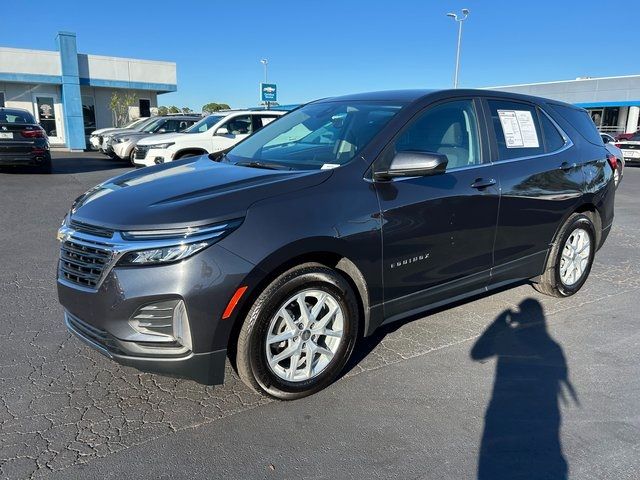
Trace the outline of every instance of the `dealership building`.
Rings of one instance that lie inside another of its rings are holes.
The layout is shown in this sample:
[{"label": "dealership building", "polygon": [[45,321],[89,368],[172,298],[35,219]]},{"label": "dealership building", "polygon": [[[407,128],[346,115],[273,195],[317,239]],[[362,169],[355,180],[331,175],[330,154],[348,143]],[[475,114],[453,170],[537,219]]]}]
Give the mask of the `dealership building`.
[{"label": "dealership building", "polygon": [[489,87],[491,89],[538,96],[555,99],[576,105],[587,109],[600,131],[612,134],[636,132],[639,128],[640,106],[640,75],[604,77],[581,77],[574,80]]},{"label": "dealership building", "polygon": [[134,94],[135,102],[129,109],[129,117],[150,116],[152,108],[157,107],[157,95],[177,90],[176,64],[171,62],[112,57],[78,53],[75,33],[59,32],[56,38],[57,51],[49,51],[21,49],[0,47],[0,106],[20,108],[32,112],[48,134],[52,145],[77,150],[85,149],[85,135],[97,128],[110,127],[113,123],[113,115],[109,106],[113,92]]}]

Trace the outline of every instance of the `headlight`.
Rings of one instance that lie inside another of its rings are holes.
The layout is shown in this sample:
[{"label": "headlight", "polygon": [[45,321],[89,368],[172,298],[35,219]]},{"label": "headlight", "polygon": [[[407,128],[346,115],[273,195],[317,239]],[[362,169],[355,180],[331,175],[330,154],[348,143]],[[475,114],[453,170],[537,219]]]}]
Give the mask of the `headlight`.
[{"label": "headlight", "polygon": [[183,244],[175,246],[132,252],[125,255],[120,262],[121,264],[136,265],[151,264],[168,263],[178,261],[188,257],[209,246],[210,242],[201,242],[192,244]]},{"label": "headlight", "polygon": [[165,149],[175,144],[175,142],[167,142],[166,143],[162,143],[156,144],[148,145],[144,146],[149,149]]},{"label": "headlight", "polygon": [[[218,224],[201,227],[188,227],[179,229],[159,230],[131,231],[121,233],[123,239],[130,241],[127,247],[128,252],[124,254],[118,263],[123,266],[162,264],[180,261],[204,249],[218,241],[233,231],[241,224],[243,220],[239,219]],[[135,241],[140,241],[141,247],[146,246],[151,248],[133,249]]]}]

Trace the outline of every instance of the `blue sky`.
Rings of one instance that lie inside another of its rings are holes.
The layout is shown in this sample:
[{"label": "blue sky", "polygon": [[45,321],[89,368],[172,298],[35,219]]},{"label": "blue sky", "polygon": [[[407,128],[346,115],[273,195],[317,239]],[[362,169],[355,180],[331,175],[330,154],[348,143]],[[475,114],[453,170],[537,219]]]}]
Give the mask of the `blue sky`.
[{"label": "blue sky", "polygon": [[0,45],[20,48],[55,49],[54,36],[59,29],[77,32],[79,52],[98,54],[175,61],[178,67],[178,92],[159,96],[159,104],[187,106],[197,110],[206,102],[225,102],[235,107],[255,105],[263,72],[259,59],[269,58],[269,78],[278,84],[280,103],[297,103],[328,96],[361,91],[403,88],[446,88],[452,85],[457,27],[445,14],[466,7],[472,11],[464,26],[460,87],[473,87],[569,79],[579,76],[608,76],[640,73],[639,33],[632,22],[640,18],[640,2],[627,1],[614,8],[601,1],[497,0],[471,1],[423,0],[223,1],[120,1],[97,2],[56,0],[37,14],[38,22],[24,12],[36,7],[21,1],[3,2],[0,19],[7,28],[0,29]]}]

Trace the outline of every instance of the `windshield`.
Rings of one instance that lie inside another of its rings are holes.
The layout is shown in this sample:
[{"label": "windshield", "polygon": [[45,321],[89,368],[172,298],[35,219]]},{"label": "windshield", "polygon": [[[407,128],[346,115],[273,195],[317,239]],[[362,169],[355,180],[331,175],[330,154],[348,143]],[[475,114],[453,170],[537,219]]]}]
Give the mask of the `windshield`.
[{"label": "windshield", "polygon": [[137,128],[142,132],[151,133],[155,132],[164,122],[166,120],[162,118],[158,119],[153,119],[148,123],[147,123],[143,126]]},{"label": "windshield", "polygon": [[147,118],[139,118],[135,120],[134,120],[127,124],[123,127],[122,128],[130,129],[134,128],[139,125],[143,124],[144,122],[150,120]]},{"label": "windshield", "polygon": [[182,133],[200,133],[208,131],[214,125],[222,120],[227,116],[224,115],[209,115],[193,125]]},{"label": "windshield", "polygon": [[357,155],[404,105],[397,103],[355,101],[351,102],[326,102],[307,105],[284,116],[260,130],[231,150],[227,156],[231,163],[255,162],[275,163],[292,168],[309,169],[331,168],[345,164]]}]

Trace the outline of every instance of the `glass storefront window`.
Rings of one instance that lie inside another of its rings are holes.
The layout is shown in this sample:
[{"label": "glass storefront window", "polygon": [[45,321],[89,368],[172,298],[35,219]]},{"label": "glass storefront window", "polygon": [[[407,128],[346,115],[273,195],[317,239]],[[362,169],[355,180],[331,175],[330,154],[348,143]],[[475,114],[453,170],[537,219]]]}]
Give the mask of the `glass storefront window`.
[{"label": "glass storefront window", "polygon": [[85,135],[89,135],[93,131],[96,129],[95,112],[95,105],[94,98],[90,96],[82,96],[82,101],[83,119],[84,125]]}]

